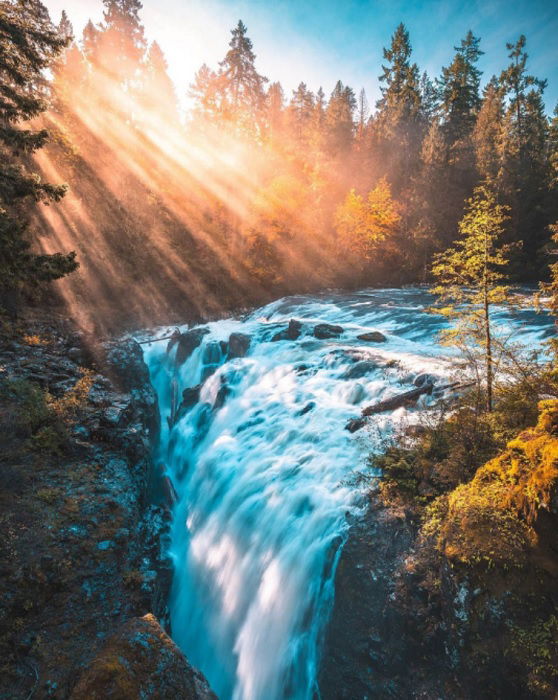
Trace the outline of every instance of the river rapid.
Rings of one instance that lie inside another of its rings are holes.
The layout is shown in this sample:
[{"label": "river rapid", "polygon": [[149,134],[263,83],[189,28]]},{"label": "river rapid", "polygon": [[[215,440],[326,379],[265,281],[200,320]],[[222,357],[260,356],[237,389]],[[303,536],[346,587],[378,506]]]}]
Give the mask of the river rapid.
[{"label": "river rapid", "polygon": [[[358,472],[366,469],[366,456],[381,449],[395,429],[420,418],[435,398],[423,396],[413,410],[402,408],[372,417],[370,426],[352,435],[344,426],[366,406],[412,388],[418,374],[434,375],[439,386],[447,383],[455,369],[455,353],[438,341],[446,320],[427,311],[433,298],[423,289],[387,289],[280,299],[243,317],[204,324],[200,343],[178,367],[175,347],[168,353],[166,341],[145,346],[145,357],[159,400],[162,424],[158,458],[176,491],[171,550],[175,568],[171,605],[172,635],[194,666],[203,671],[220,700],[310,699],[315,691],[321,639],[333,602],[335,569],[348,531],[349,514],[358,514],[363,502]],[[504,333],[514,332],[514,340],[534,349],[551,332],[552,320],[527,307],[517,311],[497,310],[494,318]],[[176,422],[168,424],[176,394],[197,386]],[[273,336],[287,327],[290,318],[302,322],[299,338],[272,341]],[[314,326],[325,323],[343,327],[339,337],[314,338]],[[249,347],[231,359],[231,333],[250,337]],[[380,330],[386,342],[361,341],[356,336]]]}]

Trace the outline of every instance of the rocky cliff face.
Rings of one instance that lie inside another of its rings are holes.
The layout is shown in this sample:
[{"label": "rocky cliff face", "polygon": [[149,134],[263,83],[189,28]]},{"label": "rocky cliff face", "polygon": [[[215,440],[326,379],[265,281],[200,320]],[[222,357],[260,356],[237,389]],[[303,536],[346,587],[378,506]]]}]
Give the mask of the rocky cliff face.
[{"label": "rocky cliff face", "polygon": [[[435,548],[432,541],[421,535],[421,510],[416,508],[384,503],[378,495],[372,495],[366,514],[352,526],[337,572],[335,603],[325,640],[319,682],[323,700],[381,698],[451,698],[469,700],[500,698],[555,698],[558,687],[557,655],[558,647],[558,587],[558,511],[553,500],[550,509],[542,511],[534,525],[536,536],[532,548],[520,565],[493,565],[475,566],[452,563]],[[506,550],[510,544],[501,540],[499,547]]]},{"label": "rocky cliff face", "polygon": [[[168,626],[166,603],[172,570],[164,552],[170,514],[164,504],[151,503],[148,491],[152,475],[151,450],[158,428],[158,407],[139,345],[131,340],[100,345],[74,332],[69,322],[27,321],[0,343],[0,521],[2,532],[0,547],[0,697],[66,698],[75,686],[92,688],[98,656],[109,638],[128,639],[127,651],[130,667],[142,668],[144,683],[153,682],[149,668],[172,669],[173,683],[167,693],[162,679],[159,692],[145,697],[207,697],[197,687],[192,670],[153,617],[142,617],[151,612]],[[96,695],[74,693],[73,697],[104,697],[137,698],[140,680],[127,683],[128,693]],[[133,640],[136,632],[145,644],[142,653]]]},{"label": "rocky cliff face", "polygon": [[448,666],[442,641],[438,634],[431,635],[427,631],[438,623],[427,608],[427,600],[418,598],[415,608],[401,597],[401,590],[407,583],[406,559],[413,551],[417,529],[413,516],[402,507],[385,507],[377,496],[372,496],[366,515],[352,525],[337,571],[334,609],[327,631],[319,681],[323,700],[378,698],[410,698],[459,697]]}]

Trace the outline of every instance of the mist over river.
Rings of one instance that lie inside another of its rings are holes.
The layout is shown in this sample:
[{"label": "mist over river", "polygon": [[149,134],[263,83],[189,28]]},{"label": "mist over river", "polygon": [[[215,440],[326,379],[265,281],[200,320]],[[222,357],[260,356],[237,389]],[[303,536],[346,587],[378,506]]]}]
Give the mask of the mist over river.
[{"label": "mist over river", "polygon": [[[440,345],[438,335],[447,321],[427,311],[433,300],[425,289],[390,289],[282,298],[241,318],[205,323],[182,363],[177,362],[178,343],[167,353],[167,341],[145,345],[145,356],[160,403],[162,430],[158,456],[177,492],[171,547],[175,570],[171,601],[172,635],[194,665],[203,672],[221,700],[310,699],[316,687],[321,638],[333,602],[335,569],[348,531],[347,515],[364,507],[356,473],[366,468],[366,456],[380,449],[392,431],[407,420],[420,420],[420,412],[435,398],[422,396],[416,407],[379,414],[370,419],[370,428],[353,434],[344,429],[348,420],[358,416],[363,407],[412,388],[418,374],[434,375],[437,385],[445,384],[454,371],[455,351]],[[552,319],[529,308],[496,311],[494,321],[517,341],[535,349],[552,331]],[[333,337],[316,338],[313,331],[318,323],[340,326],[343,332],[323,331]],[[376,343],[356,336],[381,331],[386,341]],[[200,386],[187,394],[177,415],[176,396]],[[303,325],[291,324],[291,338],[286,330],[291,318]],[[283,339],[271,339],[284,330]],[[166,422],[172,412],[176,421]]]}]

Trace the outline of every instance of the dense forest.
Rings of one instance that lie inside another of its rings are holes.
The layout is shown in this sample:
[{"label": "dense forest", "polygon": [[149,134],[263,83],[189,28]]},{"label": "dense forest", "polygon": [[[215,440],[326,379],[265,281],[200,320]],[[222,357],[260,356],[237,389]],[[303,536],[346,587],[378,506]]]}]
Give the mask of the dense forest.
[{"label": "dense forest", "polygon": [[96,27],[91,21],[77,38],[65,13],[55,28],[39,0],[3,4],[2,70],[5,168],[1,195],[6,217],[32,200],[60,200],[69,186],[61,203],[33,210],[25,232],[17,215],[2,233],[15,249],[3,284],[24,289],[25,282],[66,273],[76,266],[73,258],[59,257],[47,272],[45,260],[21,258],[21,240],[30,240],[44,254],[76,252],[81,269],[57,287],[67,302],[83,316],[83,323],[134,322],[215,312],[287,293],[334,286],[379,285],[429,281],[432,256],[456,240],[467,201],[477,185],[488,187],[508,213],[502,240],[513,246],[510,274],[515,281],[536,281],[545,276],[549,259],[550,226],[558,216],[558,112],[549,120],[543,101],[546,80],[530,75],[524,35],[508,46],[509,62],[497,76],[483,76],[477,65],[483,53],[481,39],[467,31],[440,76],[428,76],[412,59],[411,38],[402,23],[387,40],[379,81],[382,96],[371,109],[365,95],[338,81],[329,95],[321,88],[314,94],[303,82],[288,96],[280,84],[260,74],[245,24],[237,23],[219,66],[199,68],[187,97],[191,108],[185,113],[168,74],[164,55],[158,43],[147,44],[139,0],[104,0],[104,20]]}]

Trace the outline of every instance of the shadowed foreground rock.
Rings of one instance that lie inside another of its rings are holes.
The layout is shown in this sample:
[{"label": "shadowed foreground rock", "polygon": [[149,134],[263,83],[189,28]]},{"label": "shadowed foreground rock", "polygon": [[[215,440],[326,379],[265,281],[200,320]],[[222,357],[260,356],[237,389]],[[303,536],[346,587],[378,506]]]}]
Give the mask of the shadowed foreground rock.
[{"label": "shadowed foreground rock", "polygon": [[121,700],[135,700],[139,698],[179,700],[216,700],[203,675],[191,666],[176,645],[164,631],[151,613],[139,618],[134,618],[126,623],[110,638],[100,652],[85,669],[71,695],[71,700],[106,700],[110,698]]}]

